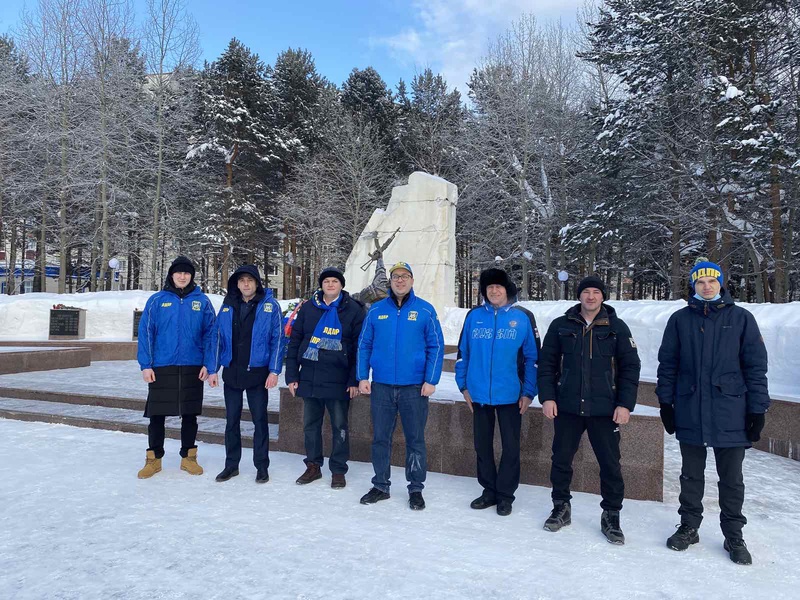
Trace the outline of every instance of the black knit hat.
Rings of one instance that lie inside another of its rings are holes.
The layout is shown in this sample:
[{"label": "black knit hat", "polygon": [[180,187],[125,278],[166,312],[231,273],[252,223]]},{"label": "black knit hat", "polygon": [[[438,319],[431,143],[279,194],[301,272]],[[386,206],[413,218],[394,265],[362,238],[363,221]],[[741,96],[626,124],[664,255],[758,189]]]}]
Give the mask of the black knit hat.
[{"label": "black knit hat", "polygon": [[603,281],[597,276],[592,275],[581,280],[577,288],[576,296],[578,300],[583,290],[589,288],[595,288],[600,290],[603,296],[603,300],[607,300],[605,285]]},{"label": "black knit hat", "polygon": [[184,256],[178,256],[172,263],[167,274],[170,278],[175,272],[181,272],[190,273],[193,279],[196,272],[195,268],[191,260]]},{"label": "black knit hat", "polygon": [[509,301],[512,302],[516,299],[518,292],[517,287],[504,270],[496,268],[490,268],[480,272],[479,283],[480,295],[486,300],[487,298],[487,289],[489,285],[502,285],[506,290]]},{"label": "black knit hat", "polygon": [[318,284],[321,289],[323,280],[330,277],[338,278],[344,288],[345,284],[345,278],[343,272],[339,269],[335,267],[327,267],[323,269],[318,278]]}]

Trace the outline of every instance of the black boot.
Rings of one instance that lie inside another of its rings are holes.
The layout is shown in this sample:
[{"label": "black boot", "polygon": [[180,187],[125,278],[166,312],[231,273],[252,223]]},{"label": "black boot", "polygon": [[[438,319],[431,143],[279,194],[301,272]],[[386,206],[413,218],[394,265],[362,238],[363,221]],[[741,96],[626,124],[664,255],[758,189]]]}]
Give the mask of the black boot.
[{"label": "black boot", "polygon": [[411,492],[409,495],[409,507],[413,510],[421,510],[425,509],[425,502],[421,493],[422,492]]},{"label": "black boot", "polygon": [[255,479],[256,483],[262,484],[269,482],[269,476],[267,467],[257,467],[257,474]]},{"label": "black boot", "polygon": [[373,487],[371,490],[360,499],[360,503],[365,505],[370,504],[374,504],[380,501],[385,500],[390,498],[390,494]]},{"label": "black boot", "polygon": [[726,538],[724,545],[724,549],[729,552],[730,559],[735,563],[741,565],[752,565],[752,557],[747,548],[743,539],[739,538]]},{"label": "black boot", "polygon": [[512,510],[512,503],[506,500],[498,500],[496,511],[498,515],[503,516],[507,516],[511,514]]},{"label": "black boot", "polygon": [[237,467],[225,467],[216,477],[216,482],[223,482],[227,481],[232,478],[239,475],[239,471]]},{"label": "black boot", "polygon": [[671,536],[667,540],[666,544],[668,548],[678,551],[685,551],[691,545],[698,543],[700,540],[698,530],[682,522],[678,527],[677,531]]},{"label": "black boot", "polygon": [[497,504],[496,499],[491,494],[484,490],[481,496],[472,501],[469,508],[480,510],[488,508]]},{"label": "black boot", "polygon": [[601,530],[609,542],[616,545],[623,545],[625,542],[625,538],[620,526],[619,511],[614,511],[604,510],[601,516]]},{"label": "black boot", "polygon": [[571,506],[569,502],[564,502],[553,505],[554,507],[544,525],[544,529],[548,531],[555,532],[559,531],[563,527],[567,526],[571,524]]}]

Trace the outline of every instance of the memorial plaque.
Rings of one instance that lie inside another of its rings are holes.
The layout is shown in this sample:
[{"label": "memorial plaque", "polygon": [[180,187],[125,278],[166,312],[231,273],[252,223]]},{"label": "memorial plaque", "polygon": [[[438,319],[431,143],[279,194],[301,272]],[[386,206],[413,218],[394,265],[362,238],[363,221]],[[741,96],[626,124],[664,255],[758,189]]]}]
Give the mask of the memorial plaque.
[{"label": "memorial plaque", "polygon": [[135,341],[138,340],[138,333],[139,325],[141,320],[142,312],[144,311],[138,310],[134,310],[133,319],[132,339]]},{"label": "memorial plaque", "polygon": [[85,337],[85,309],[50,309],[49,334],[49,339],[65,339],[69,340],[82,339]]}]

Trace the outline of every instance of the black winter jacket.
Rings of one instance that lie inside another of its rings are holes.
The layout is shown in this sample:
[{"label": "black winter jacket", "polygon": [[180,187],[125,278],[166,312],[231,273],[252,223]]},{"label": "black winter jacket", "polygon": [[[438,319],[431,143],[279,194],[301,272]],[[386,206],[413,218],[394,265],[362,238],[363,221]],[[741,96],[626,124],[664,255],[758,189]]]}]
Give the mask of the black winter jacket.
[{"label": "black winter jacket", "polygon": [[582,416],[612,416],[616,407],[621,405],[633,412],[636,402],[640,370],[640,362],[635,344],[628,326],[617,317],[613,308],[604,304],[592,324],[587,326],[580,314],[580,303],[552,322],[545,337],[539,360],[538,383],[540,402],[555,400],[559,411]]},{"label": "black winter jacket", "polygon": [[747,447],[751,445],[746,436],[745,419],[747,413],[766,413],[770,403],[767,382],[767,352],[756,321],[750,312],[736,305],[725,289],[718,301],[704,301],[691,297],[686,307],[672,314],[667,324],[658,356],[659,362],[656,392],[660,403],[673,405],[677,440],[688,444],[716,447]]},{"label": "black winter jacket", "polygon": [[356,373],[357,345],[365,315],[364,305],[349,295],[347,291],[342,291],[342,299],[338,308],[338,314],[342,327],[342,351],[320,349],[318,362],[302,358],[309,344],[315,329],[324,312],[309,301],[302,305],[293,324],[291,335],[286,354],[286,366],[285,379],[286,383],[299,382],[297,395],[306,398],[348,398],[347,387],[357,387]]}]

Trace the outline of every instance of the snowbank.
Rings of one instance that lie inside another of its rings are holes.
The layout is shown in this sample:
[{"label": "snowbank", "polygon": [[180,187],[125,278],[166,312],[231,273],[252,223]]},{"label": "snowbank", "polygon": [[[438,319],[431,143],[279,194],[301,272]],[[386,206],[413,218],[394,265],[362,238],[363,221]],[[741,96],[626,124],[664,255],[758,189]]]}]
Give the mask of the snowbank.
[{"label": "snowbank", "polygon": [[[47,340],[49,332],[49,311],[55,303],[86,309],[86,339],[102,341],[131,341],[134,309],[143,309],[149,297],[156,292],[144,291],[106,291],[101,292],[74,294],[33,293],[12,296],[0,295],[0,340]],[[223,302],[223,295],[207,294],[217,311]],[[291,300],[278,301],[284,311],[292,300]]]},{"label": "snowbank", "polygon": [[[55,304],[63,304],[87,309],[86,339],[113,341],[130,341],[134,308],[142,309],[153,292],[139,291],[121,291],[62,295],[56,294],[36,293],[14,296],[0,295],[0,341],[47,340],[49,327],[49,310]],[[738,304],[755,314],[769,353],[769,376],[771,396],[777,399],[800,400],[800,383],[797,376],[800,371],[800,352],[796,351],[794,342],[800,338],[800,301],[788,304]],[[642,380],[655,382],[657,366],[657,355],[666,322],[673,312],[687,305],[684,301],[610,301],[611,305],[630,327],[637,344],[642,362]],[[535,315],[542,338],[553,319],[563,314],[575,302],[567,301],[520,303]],[[457,344],[467,309],[445,308],[441,317],[445,340],[449,344]],[[223,296],[208,294],[215,308],[219,310]],[[280,305],[284,311],[293,300],[280,300]]]},{"label": "snowbank", "polygon": [[[769,383],[771,395],[774,399],[800,400],[800,382],[797,377],[800,372],[800,353],[796,348],[796,342],[800,337],[800,301],[787,304],[758,304],[738,303],[755,316],[767,347],[769,358]],[[658,363],[657,356],[666,323],[672,313],[686,306],[686,301],[609,301],[618,314],[629,326],[636,342],[642,362],[641,380],[655,382]],[[534,314],[542,339],[552,321],[574,305],[574,301],[521,302],[520,304]],[[441,318],[446,344],[456,344],[468,309],[446,308]]]}]

